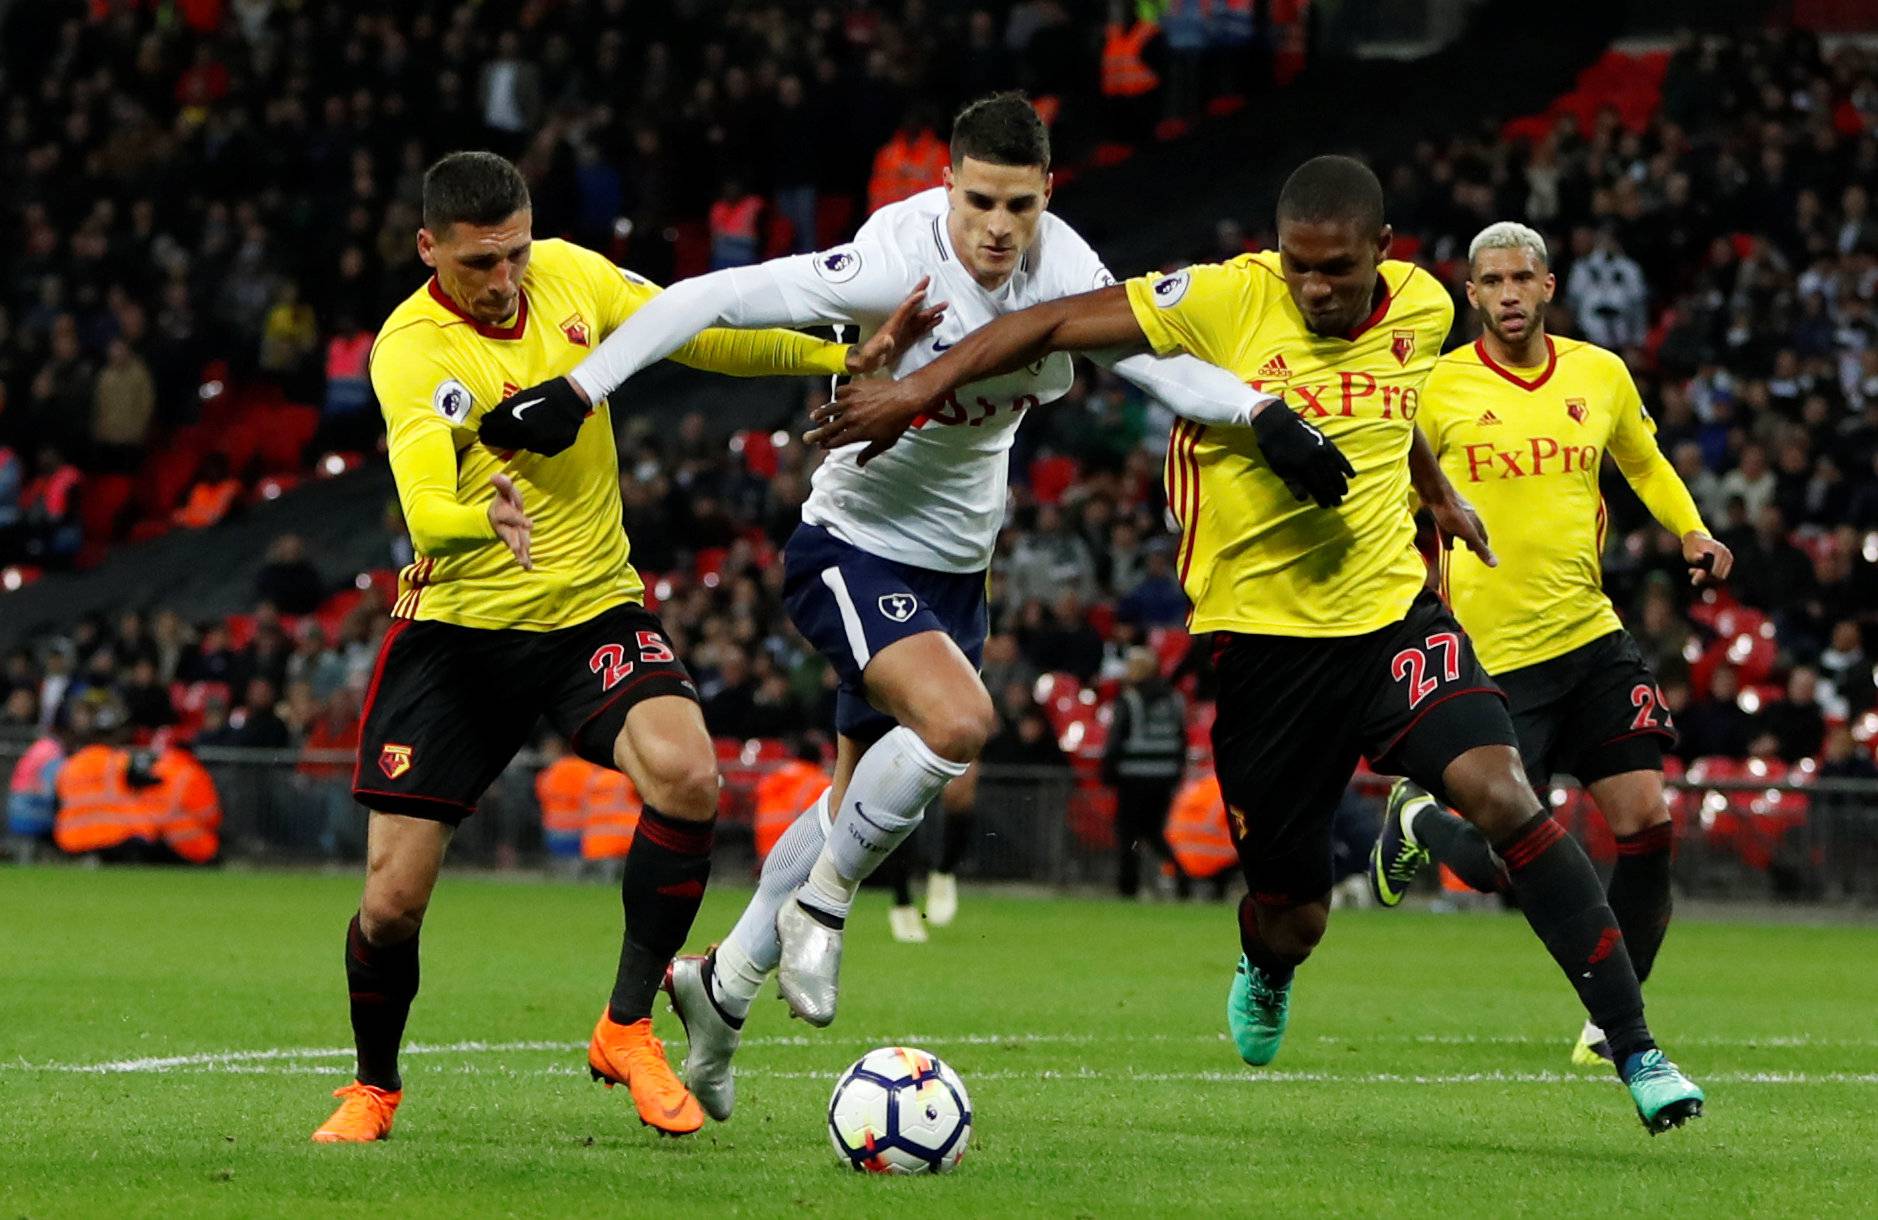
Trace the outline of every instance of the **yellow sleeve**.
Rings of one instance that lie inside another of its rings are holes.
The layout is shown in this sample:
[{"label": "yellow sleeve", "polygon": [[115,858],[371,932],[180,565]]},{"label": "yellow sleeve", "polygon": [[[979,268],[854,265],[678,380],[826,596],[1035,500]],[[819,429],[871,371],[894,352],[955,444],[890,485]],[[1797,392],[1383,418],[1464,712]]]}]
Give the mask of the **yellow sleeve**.
[{"label": "yellow sleeve", "polygon": [[[704,331],[671,353],[668,359],[692,368],[734,376],[805,375],[845,375],[849,345],[832,343],[788,329],[741,330],[714,328]],[[619,269],[598,287],[602,297],[602,338],[623,323],[638,308],[662,290],[657,285],[629,271]]]},{"label": "yellow sleeve", "polygon": [[670,354],[669,360],[694,368],[734,376],[800,375],[845,375],[849,345],[832,343],[788,329],[745,330],[714,328],[703,331]]},{"label": "yellow sleeve", "polygon": [[[1125,281],[1129,304],[1155,354],[1163,356],[1183,352],[1217,365],[1229,366],[1236,356],[1246,317],[1257,315],[1264,271],[1217,264],[1194,265],[1166,276],[1151,274]],[[1256,298],[1247,302],[1248,291]]]},{"label": "yellow sleeve", "polygon": [[1689,491],[1656,443],[1654,421],[1650,418],[1626,369],[1619,368],[1613,371],[1615,401],[1618,419],[1610,441],[1610,452],[1628,483],[1659,523],[1679,538],[1690,532],[1708,532]]},{"label": "yellow sleeve", "polygon": [[391,334],[374,345],[370,362],[371,381],[387,426],[388,452],[405,520],[415,549],[427,555],[440,556],[476,549],[497,539],[485,503],[462,504],[457,493],[457,457],[459,437],[467,445],[475,434],[467,425],[471,407],[470,393],[455,379],[423,341],[436,332],[430,324],[417,321]]}]

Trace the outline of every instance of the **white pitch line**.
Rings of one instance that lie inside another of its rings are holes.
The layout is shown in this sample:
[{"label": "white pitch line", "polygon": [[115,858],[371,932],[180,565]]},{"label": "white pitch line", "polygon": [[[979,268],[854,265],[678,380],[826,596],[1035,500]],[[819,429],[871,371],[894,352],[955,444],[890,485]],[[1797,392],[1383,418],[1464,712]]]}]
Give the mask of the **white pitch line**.
[{"label": "white pitch line", "polygon": [[[1112,1071],[1083,1068],[1062,1070],[987,1069],[968,1073],[972,1082],[1078,1082],[1120,1085],[1159,1084],[1259,1086],[1296,1084],[1403,1085],[1426,1087],[1481,1085],[1552,1085],[1573,1084],[1618,1085],[1614,1077],[1599,1071],[1575,1073],[1497,1071],[1441,1074],[1349,1073],[1307,1071],[1218,1071],[1170,1072]],[[1751,1085],[1878,1085],[1878,1073],[1728,1072],[1703,1074],[1702,1083],[1712,1086]],[[161,1071],[211,1075],[313,1076],[339,1079],[342,1068],[289,1059],[264,1062],[248,1061],[198,1062]],[[525,1069],[464,1063],[450,1066],[451,1075],[486,1075],[510,1078],[585,1078],[586,1068],[564,1063]],[[737,1071],[742,1080],[831,1081],[836,1073],[826,1070],[745,1069]],[[32,1064],[32,1070],[85,1072],[94,1070],[97,1065]],[[544,1044],[534,1043],[527,1049],[542,1049]],[[582,1049],[581,1044],[568,1044],[569,1049]]]},{"label": "white pitch line", "polygon": [[[302,1048],[265,1048],[129,1058],[86,1063],[0,1061],[0,1071],[39,1071],[84,1074],[163,1073],[173,1071],[208,1071],[263,1073],[276,1070],[306,1071],[308,1060],[349,1059],[356,1053],[350,1046]],[[1136,1035],[1124,1039],[1086,1034],[1027,1033],[950,1035],[918,1034],[881,1038],[878,1043],[928,1046],[1137,1045],[1143,1042],[1201,1045],[1223,1042],[1224,1035]],[[1400,1044],[1518,1046],[1560,1044],[1561,1038],[1526,1035],[1424,1034],[1367,1037],[1315,1036],[1317,1044]],[[474,1055],[526,1052],[567,1053],[586,1049],[586,1042],[527,1040],[503,1041],[465,1040],[445,1043],[411,1043],[403,1048],[404,1055]],[[1800,1035],[1729,1038],[1694,1036],[1676,1038],[1677,1045],[1741,1049],[1806,1048],[1866,1048],[1878,1045],[1875,1039],[1821,1039]],[[1458,1082],[1492,1079],[1543,1083],[1544,1074],[1465,1074],[1445,1076],[1326,1076],[1265,1073],[1258,1080]],[[1813,1079],[1866,1084],[1868,1074],[1842,1073],[1827,1075],[1748,1073],[1738,1083],[1798,1083]],[[795,1034],[747,1038],[744,1047],[806,1047],[830,1044],[834,1039]],[[1090,1078],[1185,1081],[1209,1080],[1208,1074],[1108,1074]],[[1011,1073],[1010,1078],[1038,1078],[1036,1071]],[[1243,1079],[1235,1074],[1223,1074],[1221,1079]],[[1076,1070],[1058,1074],[1073,1079]],[[1724,1080],[1710,1073],[1705,1079]]]}]

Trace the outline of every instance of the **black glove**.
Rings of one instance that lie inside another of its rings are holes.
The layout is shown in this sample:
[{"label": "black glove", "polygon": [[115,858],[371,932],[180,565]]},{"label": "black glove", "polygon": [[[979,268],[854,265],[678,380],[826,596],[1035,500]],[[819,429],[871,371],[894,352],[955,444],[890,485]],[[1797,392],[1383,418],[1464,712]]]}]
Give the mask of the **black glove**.
[{"label": "black glove", "polygon": [[491,447],[501,450],[527,450],[552,457],[572,445],[590,408],[567,378],[560,377],[520,391],[499,403],[485,414],[479,426],[479,438]]},{"label": "black glove", "polygon": [[1343,454],[1324,434],[1280,402],[1273,402],[1251,421],[1261,449],[1270,466],[1298,501],[1313,500],[1322,508],[1337,507],[1346,496],[1348,481],[1356,473]]}]

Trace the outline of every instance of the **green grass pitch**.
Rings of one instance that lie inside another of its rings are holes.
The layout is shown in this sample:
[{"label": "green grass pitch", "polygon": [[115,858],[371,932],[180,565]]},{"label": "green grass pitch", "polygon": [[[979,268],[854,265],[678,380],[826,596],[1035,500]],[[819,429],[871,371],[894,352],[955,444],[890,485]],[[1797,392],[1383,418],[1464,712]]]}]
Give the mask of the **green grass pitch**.
[{"label": "green grass pitch", "polygon": [[[607,888],[446,876],[424,932],[424,985],[410,1023],[405,1100],[392,1141],[371,1147],[316,1147],[307,1141],[349,1071],[340,953],[357,879],[313,874],[41,871],[0,873],[0,1216],[936,1215],[1869,1215],[1878,1210],[1878,927],[1681,922],[1673,929],[1650,993],[1653,1024],[1668,1050],[1710,1091],[1707,1117],[1675,1133],[1648,1138],[1612,1077],[1567,1065],[1579,1016],[1566,986],[1517,916],[1339,913],[1318,956],[1300,972],[1289,1041],[1271,1069],[1244,1069],[1223,1037],[1223,1000],[1237,948],[1228,908],[966,894],[958,922],[922,947],[891,943],[879,896],[866,895],[851,928],[841,1018],[826,1032],[791,1023],[769,991],[750,1018],[735,1118],[684,1141],[658,1139],[635,1122],[628,1099],[588,1081],[581,1047],[608,989],[617,948],[618,896]],[[946,1057],[969,1085],[979,1124],[961,1170],[944,1179],[872,1179],[836,1165],[822,1119],[835,1074],[868,1047],[908,1040]],[[744,894],[727,886],[710,896],[693,943],[722,935]],[[679,1055],[675,1019],[659,1022]]]}]

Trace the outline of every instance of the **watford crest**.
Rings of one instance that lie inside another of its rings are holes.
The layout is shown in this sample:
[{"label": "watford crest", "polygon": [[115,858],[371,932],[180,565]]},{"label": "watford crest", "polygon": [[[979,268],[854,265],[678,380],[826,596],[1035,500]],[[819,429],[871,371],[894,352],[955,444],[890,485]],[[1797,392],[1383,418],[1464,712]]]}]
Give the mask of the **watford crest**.
[{"label": "watford crest", "polygon": [[1566,399],[1566,409],[1568,414],[1574,422],[1581,424],[1585,423],[1588,413],[1586,401],[1580,398]]},{"label": "watford crest", "polygon": [[576,313],[560,323],[560,328],[569,342],[577,346],[590,347],[590,334],[587,324],[580,314]]},{"label": "watford crest", "polygon": [[1414,331],[1410,330],[1394,330],[1390,351],[1399,365],[1405,367],[1413,356],[1416,344]]},{"label": "watford crest", "polygon": [[380,769],[389,779],[396,780],[408,772],[412,766],[412,747],[405,745],[388,743],[382,748],[379,760]]}]

